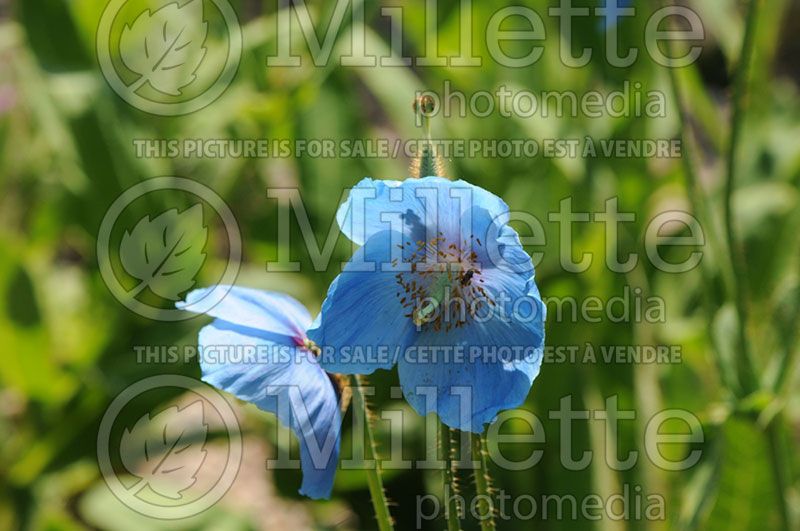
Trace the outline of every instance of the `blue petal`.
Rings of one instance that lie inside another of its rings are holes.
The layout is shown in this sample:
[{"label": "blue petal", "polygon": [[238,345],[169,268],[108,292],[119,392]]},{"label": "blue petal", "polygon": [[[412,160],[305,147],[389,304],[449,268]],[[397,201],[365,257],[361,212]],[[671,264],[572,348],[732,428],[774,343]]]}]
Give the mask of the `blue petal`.
[{"label": "blue petal", "polygon": [[[496,304],[492,312],[480,311],[477,317],[469,317],[464,326],[445,331],[426,328],[417,336],[416,345],[446,347],[454,353],[461,352],[463,358],[437,359],[424,363],[411,357],[402,358],[399,364],[400,379],[407,401],[422,415],[435,411],[446,425],[466,431],[481,432],[485,423],[491,422],[501,410],[517,407],[523,403],[540,369],[544,343],[544,323],[546,311],[534,279],[533,264],[521,246],[516,232],[505,223],[501,223],[484,208],[474,208],[464,214],[461,222],[464,239],[475,238],[473,249],[479,257],[481,269],[473,278]],[[425,395],[434,391],[437,399],[435,404]]]},{"label": "blue petal", "polygon": [[348,374],[368,374],[380,368],[387,369],[394,365],[396,354],[409,344],[413,336],[413,324],[401,302],[395,276],[404,263],[392,266],[392,260],[402,256],[398,247],[404,240],[400,233],[387,231],[375,234],[357,251],[341,273],[330,286],[320,314],[308,331],[308,337],[322,349],[321,364],[327,371]]},{"label": "blue petal", "polygon": [[[476,239],[474,246],[480,265],[480,271],[476,279],[496,305],[495,312],[497,316],[485,322],[472,321],[474,332],[494,339],[495,344],[510,344],[515,341],[535,345],[543,344],[546,309],[536,285],[534,267],[530,258],[521,245],[518,234],[507,223],[501,224],[484,209],[474,208],[469,214]],[[480,244],[476,243],[479,235],[483,237]],[[466,222],[461,226],[469,226]]]},{"label": "blue petal", "polygon": [[204,297],[215,296],[220,289],[228,293],[207,313],[217,319],[200,331],[199,340],[201,369],[204,381],[278,416],[281,422],[292,429],[300,440],[303,480],[300,493],[313,498],[329,497],[338,460],[341,419],[336,393],[328,376],[309,352],[296,348],[311,320],[307,310],[298,302],[287,295],[238,287],[217,286],[193,291],[177,307],[191,311]]},{"label": "blue petal", "polygon": [[[525,327],[509,328],[507,336],[517,336],[512,342],[496,342],[486,335],[492,333],[492,327],[480,329],[470,325],[445,332],[422,331],[417,344],[426,347],[429,357],[416,359],[412,356],[402,357],[398,365],[400,382],[407,401],[421,415],[436,411],[443,423],[463,431],[482,432],[486,423],[491,423],[500,411],[517,407],[523,404],[540,369],[543,351],[543,341],[536,343],[537,335]],[[441,350],[434,360],[431,347],[447,347],[451,354],[449,358],[444,358],[445,350]],[[430,402],[429,394],[436,401]],[[506,347],[520,347],[512,350]],[[455,357],[460,352],[461,358]]]},{"label": "blue petal", "polygon": [[482,269],[497,269],[522,275],[525,280],[533,275],[534,269],[530,256],[526,253],[521,244],[517,233],[508,223],[506,216],[495,216],[485,208],[479,207],[474,207],[462,214],[461,220],[462,240],[469,243],[476,254]]},{"label": "blue petal", "polygon": [[508,213],[508,207],[500,198],[481,188],[464,181],[451,181],[438,177],[427,177],[420,179],[411,179],[404,181],[385,181],[364,179],[353,188],[348,198],[340,207],[337,213],[337,220],[341,229],[350,240],[360,245],[379,232],[391,230],[404,232],[414,240],[429,240],[440,232],[452,234],[452,223],[458,222],[463,212],[475,207],[485,208],[493,218],[503,219]]},{"label": "blue petal", "polygon": [[220,302],[206,312],[210,316],[235,324],[292,338],[304,338],[304,332],[311,323],[311,318],[305,307],[293,298],[285,294],[240,287],[219,285],[192,291],[186,296],[186,300],[176,304],[177,308],[192,311],[199,301],[207,297],[215,297],[218,290],[227,292]]},{"label": "blue petal", "polygon": [[308,352],[289,345],[275,343],[260,330],[244,327],[218,319],[200,330],[199,339],[202,379],[208,383],[277,416],[282,424],[289,427],[299,439],[303,477],[300,493],[312,498],[328,498],[331,492],[339,454],[341,418],[336,392],[328,376]]}]

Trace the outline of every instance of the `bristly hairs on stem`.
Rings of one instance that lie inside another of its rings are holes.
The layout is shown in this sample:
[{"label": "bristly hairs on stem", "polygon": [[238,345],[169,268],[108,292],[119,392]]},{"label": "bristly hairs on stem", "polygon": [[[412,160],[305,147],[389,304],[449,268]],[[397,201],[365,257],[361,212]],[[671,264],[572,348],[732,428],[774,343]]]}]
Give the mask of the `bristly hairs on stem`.
[{"label": "bristly hairs on stem", "polygon": [[[479,461],[479,467],[474,472],[474,476],[476,491],[479,497],[479,513],[482,517],[480,525],[482,531],[492,531],[496,529],[495,518],[495,510],[493,506],[489,501],[494,492],[491,478],[488,468],[488,461],[482,434],[476,433],[471,434],[472,444],[472,459]],[[491,516],[484,517],[487,513]]]},{"label": "bristly hairs on stem", "polygon": [[459,445],[459,441],[458,430],[454,429],[449,429],[450,435],[450,457],[449,455],[450,462],[451,482],[453,491],[452,495],[460,495],[461,489],[461,484],[458,472],[458,460],[457,449]]},{"label": "bristly hairs on stem", "polygon": [[420,118],[425,130],[426,142],[421,146],[418,154],[411,165],[409,173],[412,178],[419,178],[431,176],[445,177],[444,165],[441,159],[436,152],[431,137],[431,122],[430,118],[435,110],[436,106],[434,99],[430,95],[425,95],[414,100],[413,107],[415,114]]},{"label": "bristly hairs on stem", "polygon": [[352,400],[352,389],[350,385],[350,381],[349,376],[342,374],[329,374],[329,378],[333,384],[336,394],[339,399],[341,416],[344,416],[349,408]]},{"label": "bristly hairs on stem", "polygon": [[[455,452],[453,447],[452,430],[440,420],[439,442],[441,448],[442,458],[445,461],[442,475],[443,483],[443,489],[442,494],[446,501],[446,508],[444,514],[446,521],[448,531],[460,531],[461,527],[461,521],[463,514],[458,502],[460,491],[456,477]],[[449,492],[445,489],[449,488]]]},{"label": "bristly hairs on stem", "polygon": [[370,494],[379,531],[392,531],[394,523],[389,510],[390,503],[383,485],[381,466],[378,458],[377,445],[375,440],[373,426],[374,416],[368,404],[363,388],[367,383],[366,377],[362,375],[353,375],[353,409],[362,409],[364,413],[364,428],[367,439],[367,445],[365,449],[365,459],[374,461],[375,467],[366,470]]}]

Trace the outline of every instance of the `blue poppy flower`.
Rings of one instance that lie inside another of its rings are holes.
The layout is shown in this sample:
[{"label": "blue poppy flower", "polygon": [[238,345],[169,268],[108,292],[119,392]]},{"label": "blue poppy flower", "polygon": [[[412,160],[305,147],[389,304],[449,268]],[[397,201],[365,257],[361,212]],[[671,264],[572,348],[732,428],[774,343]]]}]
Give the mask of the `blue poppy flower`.
[{"label": "blue poppy flower", "polygon": [[363,180],[354,188],[336,215],[341,229],[359,248],[330,287],[321,312],[307,333],[322,349],[321,365],[331,372],[364,374],[398,365],[400,382],[407,400],[420,415],[435,411],[447,426],[479,433],[500,411],[522,405],[540,368],[543,353],[545,308],[534,280],[534,267],[509,223],[509,208],[500,198],[467,182],[428,177],[403,181]]},{"label": "blue poppy flower", "polygon": [[300,458],[303,477],[300,493],[314,499],[330,497],[339,454],[341,418],[336,390],[329,376],[318,364],[316,358],[317,350],[307,337],[305,331],[311,322],[310,315],[300,303],[287,295],[238,287],[217,286],[191,291],[184,301],[177,303],[178,308],[191,309],[196,302],[212,294],[213,290],[230,290],[219,303],[206,313],[216,319],[200,330],[198,341],[202,380],[278,416],[282,424],[291,428],[300,441]]}]

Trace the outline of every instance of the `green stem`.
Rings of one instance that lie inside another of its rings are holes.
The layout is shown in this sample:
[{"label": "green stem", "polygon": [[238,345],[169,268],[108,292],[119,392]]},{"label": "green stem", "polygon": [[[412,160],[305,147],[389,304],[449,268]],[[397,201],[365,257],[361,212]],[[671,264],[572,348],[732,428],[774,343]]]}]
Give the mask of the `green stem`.
[{"label": "green stem", "polygon": [[477,459],[479,463],[479,467],[474,474],[477,494],[479,497],[479,514],[481,517],[480,525],[482,531],[490,531],[496,529],[492,506],[490,502],[491,492],[491,479],[489,473],[486,453],[484,449],[483,439],[481,434],[473,433],[471,437],[473,459]]},{"label": "green stem", "polygon": [[443,494],[447,505],[445,514],[448,531],[460,531],[460,516],[458,504],[456,497],[459,491],[453,466],[451,432],[450,428],[440,421],[440,428],[439,441],[443,459],[445,463],[443,473]]},{"label": "green stem", "polygon": [[432,140],[431,133],[431,125],[430,114],[434,111],[435,103],[432,98],[425,96],[415,101],[414,105],[415,111],[421,117],[426,136],[426,143],[420,148],[420,152],[412,164],[410,171],[411,177],[416,178],[420,178],[430,176],[444,177],[444,166],[441,159],[436,153]]},{"label": "green stem", "polygon": [[[694,147],[688,134],[691,130],[690,112],[682,91],[676,68],[667,68],[671,87],[677,108],[680,130],[679,136],[681,140],[683,155],[681,161],[686,181],[688,200],[694,212],[699,218],[704,227],[705,232],[710,233],[708,240],[714,254],[715,261],[720,260],[724,253],[721,247],[717,245],[716,226],[712,208],[707,200],[707,195],[698,178],[693,161],[694,155]],[[732,287],[732,271],[720,264],[723,280],[727,288]],[[672,55],[677,55],[675,41],[669,40],[667,45]],[[672,30],[676,29],[673,22]]]},{"label": "green stem", "polygon": [[[732,107],[732,123],[726,163],[726,174],[724,202],[726,235],[736,281],[736,304],[739,321],[739,333],[740,351],[739,362],[740,378],[746,390],[754,391],[758,385],[758,380],[747,340],[748,309],[747,305],[746,266],[743,249],[740,241],[736,237],[733,219],[733,194],[735,189],[736,159],[748,98],[751,65],[755,49],[755,39],[759,9],[763,0],[750,0],[746,16],[744,36],[735,80]],[[781,438],[781,418],[779,414],[767,427],[766,431],[769,447],[769,454],[780,514],[786,529],[791,529],[791,515],[787,498],[790,469],[783,450]]]},{"label": "green stem", "polygon": [[778,506],[782,521],[785,529],[793,529],[791,513],[787,497],[789,485],[790,466],[784,452],[784,448],[782,443],[781,416],[778,414],[766,428],[766,434],[769,447],[769,453],[770,461],[773,471],[774,488],[775,488],[778,501]]},{"label": "green stem", "polygon": [[365,460],[374,462],[375,466],[366,468],[368,485],[379,531],[389,531],[393,529],[393,524],[388,505],[388,500],[383,485],[380,463],[377,458],[377,451],[372,426],[372,419],[368,404],[362,389],[365,380],[359,375],[355,375],[352,389],[354,410],[363,410],[365,431],[367,438],[367,444],[365,448]]},{"label": "green stem", "polygon": [[784,336],[784,349],[778,367],[773,386],[774,391],[776,395],[781,395],[789,391],[790,383],[793,381],[792,376],[796,370],[795,364],[800,353],[800,309],[796,309],[791,319],[792,324],[790,328],[787,336]]},{"label": "green stem", "polygon": [[753,391],[757,388],[758,381],[747,338],[748,317],[747,298],[747,275],[743,250],[737,238],[733,218],[733,195],[735,188],[736,166],[736,157],[741,136],[747,98],[751,64],[755,46],[755,37],[759,8],[762,0],[750,0],[746,17],[745,30],[733,91],[731,132],[728,147],[726,163],[726,174],[724,194],[724,217],[727,242],[734,274],[734,283],[735,301],[739,325],[738,339],[739,343],[738,369],[740,382],[746,394]]},{"label": "green stem", "polygon": [[[735,290],[734,286],[735,282],[733,271],[725,249],[721,244],[722,236],[718,234],[718,230],[715,215],[695,170],[694,157],[694,145],[690,136],[691,128],[690,111],[683,93],[676,68],[667,68],[671,87],[676,106],[680,129],[679,135],[683,152],[681,160],[687,191],[687,196],[693,212],[698,218],[706,233],[712,255],[712,263],[718,267],[725,291],[733,298]],[[737,369],[725,361],[722,357],[712,331],[708,331],[713,344],[711,352],[721,380],[726,389],[738,396],[743,394],[738,379]],[[703,307],[708,323],[714,322],[716,308],[714,303],[715,297],[713,272],[707,266],[707,262],[700,268],[704,293]],[[674,41],[668,41],[667,45],[672,56],[679,56]],[[672,29],[676,29],[673,20]]]},{"label": "green stem", "polygon": [[[678,113],[680,128],[679,136],[681,140],[683,154],[681,161],[686,182],[687,194],[689,202],[693,211],[707,232],[713,228],[713,216],[712,211],[706,200],[705,192],[702,188],[696,174],[693,162],[693,146],[689,137],[689,128],[688,111],[682,93],[677,73],[674,68],[668,68],[670,82]],[[700,272],[703,277],[703,286],[704,290],[703,305],[704,312],[709,323],[713,323],[715,315],[713,303],[714,296],[713,292],[714,286],[711,272],[705,266],[700,268]],[[714,357],[714,361],[722,381],[726,388],[733,389],[734,385],[717,348],[711,348]],[[729,267],[721,266],[721,271],[723,282],[727,289],[732,291],[733,277]],[[725,255],[716,246],[717,239],[712,232],[707,240],[713,245],[714,263],[719,263],[719,257]],[[671,52],[674,48],[673,41],[669,41]],[[709,334],[713,339],[713,335],[710,330]]]}]

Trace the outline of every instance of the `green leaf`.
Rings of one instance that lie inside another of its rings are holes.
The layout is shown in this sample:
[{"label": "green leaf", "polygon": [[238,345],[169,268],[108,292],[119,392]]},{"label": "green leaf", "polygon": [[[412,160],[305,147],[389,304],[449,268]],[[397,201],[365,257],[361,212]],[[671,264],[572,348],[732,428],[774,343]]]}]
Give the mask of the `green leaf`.
[{"label": "green leaf", "polygon": [[714,343],[714,347],[718,352],[719,365],[720,376],[723,382],[728,382],[729,386],[738,386],[738,379],[736,371],[736,364],[738,328],[739,324],[735,308],[732,303],[727,303],[716,312],[712,324],[712,338]]},{"label": "green leaf", "polygon": [[716,504],[708,520],[703,527],[704,531],[726,531],[732,529],[743,531],[777,531],[782,528],[775,507],[775,493],[773,488],[770,467],[767,455],[767,447],[764,435],[754,428],[752,424],[743,420],[731,420],[724,426],[724,457],[719,484],[719,493]]},{"label": "green leaf", "polygon": [[705,451],[706,455],[695,471],[683,491],[683,497],[678,524],[678,529],[689,530],[699,529],[702,523],[712,508],[718,492],[720,475],[722,466],[722,451],[720,438],[716,438],[709,443]]}]

